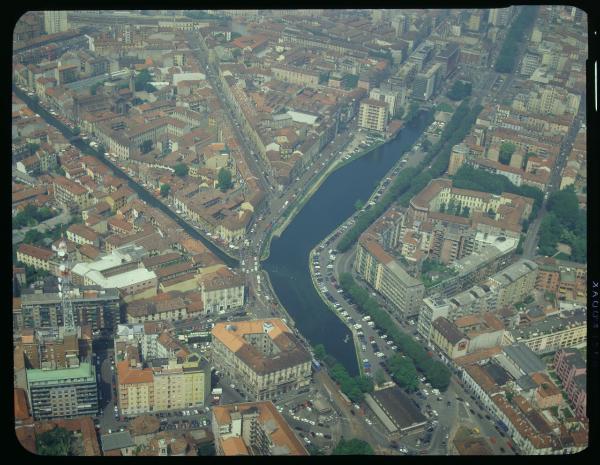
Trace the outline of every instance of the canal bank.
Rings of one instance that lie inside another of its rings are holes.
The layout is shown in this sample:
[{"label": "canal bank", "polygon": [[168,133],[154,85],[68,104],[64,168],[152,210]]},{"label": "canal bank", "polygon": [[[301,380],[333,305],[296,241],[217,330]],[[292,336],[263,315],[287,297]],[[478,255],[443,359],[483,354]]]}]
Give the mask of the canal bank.
[{"label": "canal bank", "polygon": [[391,140],[381,140],[366,149],[350,156],[351,157],[345,160],[345,156],[340,156],[332,163],[314,180],[305,188],[297,202],[290,206],[287,213],[284,218],[275,225],[270,231],[263,244],[259,255],[261,260],[268,260],[270,253],[270,245],[273,238],[280,237],[287,227],[328,177],[332,173],[346,165],[364,156],[384,144]]},{"label": "canal bank", "polygon": [[102,153],[93,149],[81,139],[71,140],[76,136],[71,129],[48,113],[43,107],[13,85],[13,90],[18,97],[22,100],[36,113],[50,125],[54,127],[60,131],[66,139],[83,153],[96,157],[113,170],[118,177],[126,180],[131,188],[138,194],[139,198],[143,200],[153,207],[157,208],[176,222],[187,233],[192,237],[201,241],[205,246],[228,266],[233,267],[238,266],[238,260],[211,242],[195,229],[159,200],[154,197],[142,186],[141,186],[118,166],[116,165]]},{"label": "canal bank", "polygon": [[281,304],[295,321],[297,329],[309,340],[311,345],[323,344],[327,352],[343,364],[352,376],[359,374],[354,344],[344,344],[344,340],[352,337],[350,330],[327,306],[314,288],[307,261],[311,250],[326,236],[354,213],[356,200],[369,198],[375,188],[390,169],[421,135],[426,125],[426,115],[422,114],[405,126],[395,139],[373,150],[351,163],[330,172],[317,189],[279,236],[272,238],[269,258],[263,262],[264,269],[268,272],[271,284]]}]

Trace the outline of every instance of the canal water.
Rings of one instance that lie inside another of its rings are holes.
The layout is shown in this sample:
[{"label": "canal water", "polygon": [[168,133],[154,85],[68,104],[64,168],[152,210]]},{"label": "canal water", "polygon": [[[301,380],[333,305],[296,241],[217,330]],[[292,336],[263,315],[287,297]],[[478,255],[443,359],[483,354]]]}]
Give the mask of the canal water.
[{"label": "canal water", "polygon": [[[426,114],[422,113],[419,118],[404,127],[394,140],[375,149],[368,154],[332,173],[294,219],[281,236],[272,240],[269,259],[263,263],[277,296],[295,322],[297,328],[309,341],[312,345],[323,344],[327,352],[343,364],[351,375],[358,375],[356,354],[349,329],[324,303],[313,286],[309,272],[308,263],[310,250],[344,221],[354,213],[356,200],[366,201],[383,177],[399,159],[402,153],[408,151],[426,128]],[[348,335],[349,342],[344,342]]]}]

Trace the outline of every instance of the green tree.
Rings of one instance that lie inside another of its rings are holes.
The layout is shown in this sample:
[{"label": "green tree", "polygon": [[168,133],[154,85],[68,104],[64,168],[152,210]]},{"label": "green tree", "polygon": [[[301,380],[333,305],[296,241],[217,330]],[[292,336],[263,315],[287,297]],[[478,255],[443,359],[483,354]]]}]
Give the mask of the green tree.
[{"label": "green tree", "polygon": [[[148,91],[148,86],[152,78],[150,73],[146,68],[137,74],[134,82],[136,91]],[[153,88],[154,90],[153,86],[149,85]]]},{"label": "green tree", "polygon": [[462,209],[462,213],[461,216],[468,218],[470,213],[470,208],[468,206],[464,206]]},{"label": "green tree", "polygon": [[384,369],[378,368],[375,373],[375,383],[378,385],[382,385],[385,381],[385,374],[383,370]]},{"label": "green tree", "polygon": [[510,164],[511,158],[517,147],[513,143],[505,142],[500,145],[499,161],[501,164],[508,165]]},{"label": "green tree", "polygon": [[39,455],[50,456],[66,456],[71,455],[72,433],[65,429],[57,426],[56,428],[38,435],[36,438],[36,450]]},{"label": "green tree", "polygon": [[181,163],[174,166],[174,174],[179,177],[184,177],[188,175],[189,170],[188,166],[182,163]]},{"label": "green tree", "polygon": [[445,202],[441,202],[439,212],[441,213],[445,213],[446,209],[446,205]]},{"label": "green tree", "polygon": [[215,447],[213,442],[209,442],[199,445],[197,448],[197,456],[215,456],[216,454]]},{"label": "green tree", "polygon": [[40,148],[40,144],[32,143],[28,143],[27,145],[30,155],[34,154]]},{"label": "green tree", "polygon": [[407,357],[397,354],[392,356],[388,362],[389,369],[392,375],[398,384],[405,389],[412,391],[416,390],[418,387],[418,375],[414,363]]},{"label": "green tree", "polygon": [[463,100],[471,94],[472,89],[472,85],[470,82],[460,81],[455,81],[451,89],[447,94],[448,98],[455,101]]},{"label": "green tree", "polygon": [[323,360],[326,354],[326,352],[325,348],[323,344],[316,344],[313,349],[315,358],[319,360]]},{"label": "green tree", "polygon": [[422,150],[425,152],[429,152],[432,146],[432,143],[428,140],[430,139],[425,138],[421,144]]},{"label": "green tree", "polygon": [[144,154],[148,153],[152,150],[153,146],[152,140],[149,139],[142,142],[139,147],[142,154]]},{"label": "green tree", "polygon": [[370,444],[360,439],[355,438],[348,440],[343,439],[342,437],[332,452],[332,455],[374,455],[374,451]]},{"label": "green tree", "polygon": [[225,168],[221,168],[218,174],[218,186],[222,192],[225,192],[233,187],[232,176],[231,172]]},{"label": "green tree", "polygon": [[365,203],[361,199],[357,199],[355,203],[354,204],[355,209],[358,211],[362,209],[364,207]]},{"label": "green tree", "polygon": [[168,184],[162,184],[160,187],[160,193],[161,197],[166,197],[169,195],[171,188],[172,187]]},{"label": "green tree", "polygon": [[312,444],[308,444],[306,448],[307,450],[311,456],[320,456],[325,455],[322,450],[313,444],[311,443]]},{"label": "green tree", "polygon": [[72,131],[75,136],[79,135],[81,130],[80,131],[80,127],[76,126],[77,127],[74,127]]}]

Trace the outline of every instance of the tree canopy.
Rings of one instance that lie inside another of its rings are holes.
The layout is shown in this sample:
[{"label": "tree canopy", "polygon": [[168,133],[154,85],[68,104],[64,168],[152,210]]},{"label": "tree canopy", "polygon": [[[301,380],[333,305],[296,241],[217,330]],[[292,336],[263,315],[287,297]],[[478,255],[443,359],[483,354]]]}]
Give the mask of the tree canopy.
[{"label": "tree canopy", "polygon": [[451,100],[456,101],[462,100],[471,95],[472,88],[472,84],[470,82],[457,80],[454,83],[452,87],[448,92],[447,95]]},{"label": "tree canopy", "polygon": [[160,187],[160,193],[161,197],[166,197],[169,195],[171,188],[172,187],[168,184],[162,184]]},{"label": "tree canopy", "polygon": [[501,164],[508,165],[510,164],[511,158],[515,151],[516,147],[513,143],[507,142],[503,142],[500,147],[499,157],[499,161]]},{"label": "tree canopy", "polygon": [[151,93],[157,89],[150,83],[152,81],[152,77],[150,73],[147,69],[143,69],[135,78],[135,91],[145,91]]},{"label": "tree canopy", "polygon": [[[368,314],[377,327],[385,330],[389,337],[398,347],[400,351],[410,359],[416,369],[423,373],[433,387],[444,390],[448,387],[450,380],[450,372],[444,364],[431,358],[423,348],[409,335],[399,330],[397,326],[388,313],[380,307],[376,300],[371,297],[368,291],[358,285],[349,273],[343,273],[340,277],[340,283],[342,287],[352,298],[356,303],[360,312]],[[407,362],[403,362],[397,366],[402,369],[402,374],[409,370]]]},{"label": "tree canopy", "polygon": [[184,177],[188,175],[189,170],[188,166],[182,163],[180,163],[174,166],[174,174],[179,177]]},{"label": "tree canopy", "polygon": [[370,444],[360,439],[354,438],[346,440],[342,437],[331,454],[334,455],[374,455],[374,451]]},{"label": "tree canopy", "polygon": [[551,194],[547,203],[548,214],[542,220],[539,232],[539,252],[544,255],[555,255],[558,241],[566,243],[571,246],[571,260],[584,263],[587,259],[587,220],[585,212],[579,208],[579,203],[573,186],[569,186]]},{"label": "tree canopy", "polygon": [[518,54],[515,53],[519,43],[523,40],[525,32],[531,27],[535,19],[537,12],[537,6],[524,6],[518,16],[513,22],[508,31],[495,64],[495,71],[502,73],[512,73],[517,63]]},{"label": "tree canopy", "polygon": [[225,192],[233,187],[232,176],[231,172],[225,168],[221,168],[218,174],[218,183],[219,189],[223,192]]},{"label": "tree canopy", "polygon": [[72,433],[64,428],[56,427],[56,428],[38,435],[36,438],[36,449],[38,454],[48,456],[65,456],[72,455],[71,451]]}]

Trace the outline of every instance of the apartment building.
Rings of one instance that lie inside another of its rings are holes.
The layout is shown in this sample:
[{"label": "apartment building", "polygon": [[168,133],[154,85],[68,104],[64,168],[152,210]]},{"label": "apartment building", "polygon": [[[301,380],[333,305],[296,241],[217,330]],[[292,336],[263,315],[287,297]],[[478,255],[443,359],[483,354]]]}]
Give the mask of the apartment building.
[{"label": "apartment building", "polygon": [[409,275],[394,258],[390,255],[367,233],[362,235],[358,244],[354,268],[358,275],[379,292],[395,306],[404,319],[418,314],[421,303],[425,290],[423,283]]},{"label": "apartment building", "polygon": [[[119,291],[113,288],[101,289],[91,286],[72,287],[71,300],[75,322],[79,326],[90,325],[93,331],[104,329],[113,330],[120,321],[119,298]],[[21,316],[24,328],[57,328],[64,325],[62,300],[58,293],[58,287],[47,289],[24,290],[21,296]]]},{"label": "apartment building", "polygon": [[360,102],[359,116],[358,123],[359,127],[370,130],[380,132],[385,132],[388,118],[388,105],[384,102],[372,99],[365,99]]},{"label": "apartment building", "polygon": [[162,293],[152,298],[139,300],[132,302],[127,305],[126,315],[128,324],[134,324],[160,320],[173,321],[177,321],[188,318],[187,303],[182,297],[173,295],[170,293]]},{"label": "apartment building", "polygon": [[62,206],[68,207],[74,210],[81,211],[93,206],[96,202],[96,198],[81,185],[62,176],[56,176],[53,181],[54,197],[57,202]]},{"label": "apartment building", "polygon": [[213,365],[239,389],[252,399],[265,400],[276,398],[285,393],[300,390],[309,386],[311,377],[311,355],[301,345],[298,339],[280,319],[263,319],[265,320],[241,321],[215,324],[211,331],[213,348],[212,357]]},{"label": "apartment building", "polygon": [[210,368],[207,362],[195,354],[191,354],[181,363],[176,359],[156,359],[149,361],[153,374],[154,406],[153,411],[176,410],[192,407],[203,407],[210,392]]},{"label": "apartment building", "polygon": [[49,420],[61,418],[72,418],[82,416],[96,416],[98,412],[98,398],[96,374],[94,365],[84,361],[76,367],[51,370],[37,369],[26,369],[29,399],[34,420]]},{"label": "apartment building", "polygon": [[556,314],[547,316],[539,321],[533,321],[529,323],[516,326],[505,334],[505,338],[509,341],[521,342],[535,352],[540,354],[557,351],[564,348],[575,347],[584,347],[587,341],[587,317],[585,308],[580,308],[574,310],[566,311]]},{"label": "apartment building", "polygon": [[309,455],[304,446],[298,439],[284,418],[270,401],[221,405],[212,408],[212,429],[217,456],[286,455]]},{"label": "apartment building", "polygon": [[125,416],[134,415],[146,412],[152,411],[154,405],[153,372],[150,367],[143,368],[140,362],[133,359],[116,362],[116,366],[118,393],[118,402],[121,414]]},{"label": "apartment building", "polygon": [[315,88],[319,86],[319,73],[309,70],[287,66],[274,66],[270,69],[276,79],[295,84],[304,85]]},{"label": "apartment building", "polygon": [[81,245],[88,244],[98,248],[100,247],[100,235],[94,230],[82,224],[72,224],[67,230],[66,234],[68,240],[76,244]]},{"label": "apartment building", "polygon": [[522,259],[502,270],[489,278],[488,283],[498,288],[497,303],[497,308],[503,308],[522,301],[531,294],[535,286],[538,270],[538,265],[534,262],[526,259]]},{"label": "apartment building", "polygon": [[44,28],[47,34],[54,34],[67,31],[69,27],[67,16],[67,11],[44,11]]},{"label": "apartment building", "polygon": [[201,295],[204,306],[204,310],[207,314],[212,313],[221,313],[230,311],[244,306],[245,284],[245,280],[243,276],[234,274],[230,269],[222,268],[214,272],[202,275],[199,279]]},{"label": "apartment building", "polygon": [[454,175],[463,164],[466,160],[469,154],[469,149],[463,142],[452,147],[449,163],[448,169],[447,171],[450,176]]},{"label": "apartment building", "polygon": [[81,330],[78,326],[79,334],[64,334],[64,327],[57,327],[59,328],[32,330],[34,329],[24,329],[21,334],[18,344],[22,349],[28,363],[31,368],[40,369],[56,369],[65,368],[79,364],[79,336],[81,336]]},{"label": "apartment building", "polygon": [[586,362],[578,351],[569,348],[557,351],[554,357],[555,372],[561,381],[571,403],[578,418],[587,418],[586,403],[587,399],[586,374]]},{"label": "apartment building", "polygon": [[28,244],[23,243],[18,246],[16,257],[17,261],[36,270],[42,270],[50,272],[54,272],[58,263],[55,258],[55,254],[53,251]]},{"label": "apartment building", "polygon": [[451,307],[445,300],[439,296],[434,296],[430,297],[423,298],[423,304],[418,316],[417,330],[426,342],[430,340],[431,332],[431,326],[433,321],[440,317],[447,317]]}]

